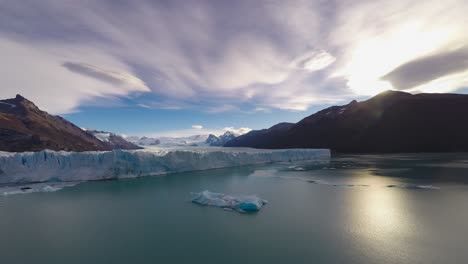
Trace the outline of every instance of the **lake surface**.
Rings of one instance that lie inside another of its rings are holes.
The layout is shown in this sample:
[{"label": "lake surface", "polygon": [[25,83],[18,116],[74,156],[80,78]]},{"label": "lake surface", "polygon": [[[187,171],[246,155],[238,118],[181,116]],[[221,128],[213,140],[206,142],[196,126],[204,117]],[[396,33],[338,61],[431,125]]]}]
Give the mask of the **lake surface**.
[{"label": "lake surface", "polygon": [[[54,192],[46,192],[0,196],[0,263],[285,263],[468,263],[468,154],[420,154],[416,155],[354,156],[334,156],[330,162],[316,163],[300,162],[262,165],[173,174],[165,176],[113,181],[86,182]],[[199,192],[205,190],[233,194],[256,194],[269,202],[259,213],[244,214],[219,208],[199,206],[190,202],[190,192]]]}]

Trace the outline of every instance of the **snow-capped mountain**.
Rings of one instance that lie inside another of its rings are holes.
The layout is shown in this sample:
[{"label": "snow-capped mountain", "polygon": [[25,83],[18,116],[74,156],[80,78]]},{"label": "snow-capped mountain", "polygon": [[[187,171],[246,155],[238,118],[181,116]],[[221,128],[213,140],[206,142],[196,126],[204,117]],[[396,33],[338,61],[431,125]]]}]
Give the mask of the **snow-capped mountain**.
[{"label": "snow-capped mountain", "polygon": [[206,144],[210,146],[223,146],[228,142],[238,136],[240,136],[230,131],[226,131],[224,134],[218,137],[212,134],[209,135],[206,141]]},{"label": "snow-capped mountain", "polygon": [[[225,133],[219,136],[212,134],[207,134],[197,135],[186,137],[149,137],[145,136],[141,137],[135,136],[129,136],[125,138],[128,141],[140,146],[151,146],[166,147],[197,146],[201,147],[216,146],[222,146],[231,140],[242,134],[237,134],[231,131],[226,131]],[[100,135],[94,135],[97,137],[102,136]],[[102,135],[104,137],[107,135]]]},{"label": "snow-capped mountain", "polygon": [[91,134],[102,142],[108,145],[111,145],[112,149],[142,149],[139,146],[126,140],[122,137],[113,133],[109,132],[94,130],[86,130],[86,132]]},{"label": "snow-capped mountain", "polygon": [[126,140],[138,145],[143,146],[152,146],[167,147],[190,146],[210,146],[206,142],[210,135],[193,135],[195,136],[183,137],[139,137],[131,136],[126,138]]}]

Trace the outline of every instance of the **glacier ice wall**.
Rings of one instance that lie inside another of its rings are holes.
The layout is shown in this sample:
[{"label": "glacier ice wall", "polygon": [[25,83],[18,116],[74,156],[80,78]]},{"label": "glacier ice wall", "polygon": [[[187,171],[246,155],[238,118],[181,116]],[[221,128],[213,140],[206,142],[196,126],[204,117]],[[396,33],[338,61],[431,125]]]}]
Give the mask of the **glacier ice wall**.
[{"label": "glacier ice wall", "polygon": [[53,151],[48,150],[37,152],[11,153],[7,152],[0,152],[0,183],[23,183],[57,181],[74,181],[128,178],[188,171],[202,170],[235,166],[276,162],[307,160],[321,160],[330,158],[330,151],[325,149],[296,149],[274,150],[262,150],[243,148],[214,148],[200,149],[195,148],[191,149],[154,149],[132,150],[119,150],[99,152],[75,152]]}]

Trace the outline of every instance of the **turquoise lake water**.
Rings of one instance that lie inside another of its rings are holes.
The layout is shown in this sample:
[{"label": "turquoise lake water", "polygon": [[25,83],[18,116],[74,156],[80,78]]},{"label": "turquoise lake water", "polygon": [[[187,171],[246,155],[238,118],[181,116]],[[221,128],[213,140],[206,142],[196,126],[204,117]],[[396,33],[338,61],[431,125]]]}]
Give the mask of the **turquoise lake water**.
[{"label": "turquoise lake water", "polygon": [[[272,263],[468,263],[468,154],[411,154],[405,155],[388,155],[334,156],[330,162],[316,163],[301,162],[262,165],[173,174],[165,176],[113,181],[86,182],[54,192],[48,192],[0,196],[0,263]],[[245,214],[213,207],[200,206],[190,202],[190,192],[199,192],[205,190],[233,194],[256,194],[269,202],[259,213]]]}]

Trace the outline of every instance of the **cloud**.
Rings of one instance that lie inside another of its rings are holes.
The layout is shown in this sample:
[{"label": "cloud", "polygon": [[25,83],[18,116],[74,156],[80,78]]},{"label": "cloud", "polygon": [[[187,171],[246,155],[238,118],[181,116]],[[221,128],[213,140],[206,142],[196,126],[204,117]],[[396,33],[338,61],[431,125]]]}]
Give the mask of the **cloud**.
[{"label": "cloud", "polygon": [[[353,92],[363,95],[372,95],[386,89],[394,88],[390,82],[382,80],[382,77],[400,66],[412,61],[438,53],[443,53],[468,44],[468,37],[464,33],[467,19],[465,14],[468,10],[468,2],[457,0],[447,0],[442,6],[439,1],[432,0],[426,1],[422,4],[413,1],[405,0],[390,1],[382,0],[374,1],[357,1],[351,6],[349,1],[338,2],[337,10],[339,10],[330,35],[330,43],[334,46],[339,47],[340,53],[339,59],[333,76],[342,77],[348,80],[346,84]],[[415,76],[414,82],[409,75],[404,82],[410,86],[419,84],[421,76]],[[457,82],[450,82],[441,92],[458,89]],[[412,71],[421,72],[425,69],[417,70],[414,67],[424,67],[423,64],[413,64]],[[423,87],[419,87],[421,91],[429,91]],[[414,88],[406,86],[405,89]]]},{"label": "cloud", "polygon": [[271,112],[271,109],[263,107],[255,107],[254,110],[256,112],[263,112],[267,113]]},{"label": "cloud", "polygon": [[247,133],[251,131],[252,131],[252,129],[244,127],[240,128],[228,127],[226,127],[222,130],[226,131],[231,132],[237,135],[242,135]]},{"label": "cloud", "polygon": [[192,125],[192,128],[195,129],[203,129],[203,126],[201,125]]},{"label": "cloud", "polygon": [[220,105],[205,107],[204,110],[205,112],[210,113],[220,113],[233,111],[237,111],[239,110],[238,107],[235,106],[230,104],[223,104],[225,105]]},{"label": "cloud", "polygon": [[[84,103],[96,104],[95,99],[99,98],[106,99],[98,105],[115,104],[115,97],[128,96],[133,93],[149,92],[149,88],[137,79],[127,72],[131,71],[127,66],[110,56],[90,48],[70,45],[66,47],[52,45],[34,46],[0,38],[0,53],[4,62],[0,66],[1,85],[0,98],[14,97],[18,93],[33,101],[41,108],[53,114],[60,114],[72,112]],[[81,70],[88,69],[88,74],[77,74],[79,67],[75,67],[75,71],[71,71],[63,66],[63,61],[69,58],[79,60],[88,61],[94,65],[102,65],[102,68],[120,69],[115,72],[96,71],[101,67],[82,66]],[[93,72],[94,78],[87,76]],[[103,81],[106,75],[107,81]]]},{"label": "cloud", "polygon": [[136,77],[128,73],[124,72],[119,72],[108,70],[103,69],[96,66],[84,63],[66,62],[61,65],[72,72],[93,78],[101,81],[106,82],[112,85],[125,85],[138,88],[144,90],[150,90],[143,81]]},{"label": "cloud", "polygon": [[333,63],[337,59],[327,52],[323,51],[310,51],[305,54],[300,56],[294,60],[291,64],[293,68],[307,70],[311,72],[321,70],[327,67]]},{"label": "cloud", "polygon": [[[208,112],[242,111],[245,105],[255,108],[306,111],[311,105],[343,102],[360,95],[373,95],[388,88],[428,91],[452,91],[464,86],[466,75],[458,70],[460,59],[446,54],[468,44],[466,30],[468,2],[461,0],[446,0],[442,6],[439,1],[429,0],[422,3],[409,0],[369,0],[313,1],[303,0],[279,1],[169,1],[87,1],[71,5],[60,1],[48,0],[41,1],[25,0],[20,2],[0,1],[0,55],[5,63],[0,68],[1,86],[0,97],[11,96],[19,92],[36,101],[43,107],[55,113],[71,112],[90,101],[99,101],[112,97],[133,97],[142,107],[172,109],[190,108]],[[433,66],[438,60],[454,62],[435,70]],[[153,96],[137,96],[144,92],[151,92]],[[45,94],[55,94],[53,99],[46,98]]]},{"label": "cloud", "polygon": [[400,90],[404,90],[419,86],[432,81],[446,76],[468,71],[468,48],[455,49],[457,50],[445,51],[415,59],[399,66],[381,78],[391,82],[393,87]]}]

